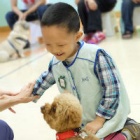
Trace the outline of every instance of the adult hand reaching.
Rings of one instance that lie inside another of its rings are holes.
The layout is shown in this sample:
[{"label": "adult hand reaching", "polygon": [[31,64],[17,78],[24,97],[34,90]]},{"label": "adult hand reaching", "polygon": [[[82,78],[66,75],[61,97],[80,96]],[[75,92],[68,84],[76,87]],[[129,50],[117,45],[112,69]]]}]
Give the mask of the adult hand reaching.
[{"label": "adult hand reaching", "polygon": [[16,97],[19,101],[19,103],[27,103],[34,100],[40,98],[37,96],[33,96],[32,94],[33,88],[35,83],[33,82],[31,83],[30,83],[25,86],[20,90],[19,94],[16,95]]},{"label": "adult hand reaching", "polygon": [[11,107],[17,104],[22,103],[27,103],[31,101],[35,100],[39,98],[39,96],[33,96],[32,93],[33,88],[35,83],[30,83],[28,84],[17,93],[8,92],[10,93],[5,92],[5,94],[2,94],[1,92],[0,97],[0,111],[2,111],[9,108],[11,112],[12,111],[14,114],[15,112]]}]

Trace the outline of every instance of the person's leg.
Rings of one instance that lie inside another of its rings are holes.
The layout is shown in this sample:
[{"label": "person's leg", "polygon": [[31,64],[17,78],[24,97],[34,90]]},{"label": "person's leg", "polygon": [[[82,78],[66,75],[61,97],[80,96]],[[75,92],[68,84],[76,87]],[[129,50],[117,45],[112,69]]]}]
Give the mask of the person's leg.
[{"label": "person's leg", "polygon": [[88,43],[96,44],[100,42],[104,39],[105,39],[105,35],[102,31],[102,27],[101,14],[100,9],[94,10],[94,11],[89,9],[85,2],[83,1],[85,0],[80,0],[79,4],[78,5],[78,12],[82,22],[84,29],[85,36],[83,40]]},{"label": "person's leg", "polygon": [[96,44],[102,41],[105,37],[105,35],[101,32],[102,30],[101,14],[101,13],[99,9],[98,9],[94,11],[89,9],[87,5],[85,4],[84,0],[81,0],[79,4],[78,5],[78,11],[83,25],[84,29],[85,36],[83,40],[88,43]]},{"label": "person's leg", "polygon": [[93,32],[102,31],[102,26],[101,15],[101,11],[98,9],[94,11],[90,10],[89,10],[88,14],[88,18],[87,23],[88,21],[87,31],[88,33]]},{"label": "person's leg", "polygon": [[13,29],[14,24],[15,24],[18,19],[18,16],[12,11],[11,11],[7,13],[5,17],[8,24],[11,29]]},{"label": "person's leg", "polygon": [[[88,10],[87,14],[88,12],[87,17],[87,32],[89,33],[93,32],[91,33],[94,33],[98,31],[102,31],[102,25],[101,16],[101,12],[99,8],[99,1],[101,0],[96,0],[96,2],[98,6],[98,8],[97,9],[93,11],[94,10],[86,9]],[[87,7],[88,9],[88,6]]]},{"label": "person's leg", "polygon": [[[35,11],[31,13],[26,17],[26,21],[33,21],[38,19],[38,16],[37,11]],[[25,12],[25,10],[21,10],[24,12]]]},{"label": "person's leg", "polygon": [[78,4],[78,11],[81,21],[83,25],[84,31],[84,33],[87,33],[87,15],[88,15],[87,11],[84,0],[80,0],[80,2]]},{"label": "person's leg", "polygon": [[48,5],[43,5],[38,7],[37,12],[38,15],[38,19],[41,20],[44,13],[49,6],[51,6],[51,4],[46,4]]},{"label": "person's leg", "polygon": [[27,16],[26,21],[33,21],[39,19],[40,21],[42,17],[43,15],[43,14],[45,11],[51,4],[47,4],[49,5],[45,5],[39,6],[37,10],[31,13]]},{"label": "person's leg", "polygon": [[97,6],[98,4],[98,9],[94,10],[95,11],[89,10],[88,19],[88,32],[92,32],[93,33],[91,37],[87,42],[88,43],[93,44],[97,44],[99,43],[106,38],[104,33],[101,31],[103,30],[102,27],[102,22],[101,15],[102,13],[100,9],[100,0],[96,0]]},{"label": "person's leg", "polygon": [[[36,11],[31,13],[27,16],[26,21],[33,21],[39,19],[41,20],[42,16],[45,11],[51,4],[47,4],[49,5],[44,5],[39,7]],[[6,15],[6,19],[8,24],[11,29],[13,29],[14,24],[15,24],[18,19],[18,15],[16,14],[12,11],[8,12]],[[20,11],[24,12],[27,10],[22,10]]]},{"label": "person's leg", "polygon": [[112,10],[115,6],[117,2],[117,0],[98,0],[97,3],[98,1],[98,6],[101,12],[103,13],[104,12],[108,12]]},{"label": "person's leg", "polygon": [[93,32],[102,31],[102,27],[101,14],[103,12],[107,12],[111,10],[115,7],[116,1],[117,0],[96,0],[97,6],[98,4],[98,9],[93,11],[91,10],[89,10],[87,16],[88,16],[87,19],[88,19],[87,22],[88,26],[87,24],[87,32]]},{"label": "person's leg", "polygon": [[12,130],[7,123],[1,120],[0,121],[0,140],[13,140],[14,139],[14,135]]},{"label": "person's leg", "polygon": [[93,23],[94,21],[94,27],[96,30],[97,31],[102,31],[102,25],[101,14],[104,12],[108,12],[112,10],[115,6],[117,1],[115,0],[96,0],[97,6],[98,4],[98,9],[94,11],[89,14],[90,16],[95,18],[95,20],[94,20],[90,18],[88,18],[92,21],[91,22],[89,26],[89,29],[90,27]]},{"label": "person's leg", "polygon": [[122,3],[121,11],[123,24],[124,24],[124,30],[125,32],[128,31],[131,33],[133,33],[133,25],[132,18],[134,7],[134,2],[133,4],[132,0],[123,0]]},{"label": "person's leg", "polygon": [[[108,12],[112,10],[115,6],[117,1],[115,0],[96,0],[97,6],[98,4],[98,9],[94,11],[91,11],[90,9],[89,14],[89,18],[88,16],[89,22],[89,30],[94,29],[96,31],[102,31],[102,27],[101,14],[104,12]],[[92,26],[93,24],[94,26],[94,27]]]},{"label": "person's leg", "polygon": [[[18,21],[18,15],[16,14],[12,11],[11,11],[7,13],[5,17],[10,28],[13,29],[14,24]],[[32,21],[38,19],[38,17],[37,12],[32,12],[34,13],[29,14],[26,19],[26,21]],[[20,11],[24,12],[27,10],[22,10]]]},{"label": "person's leg", "polygon": [[132,22],[133,18],[133,15],[134,7],[139,6],[140,6],[140,4],[136,4],[131,0],[123,0],[122,3],[121,11],[122,17],[122,21],[124,25],[124,30],[123,35],[125,39],[125,34],[127,38],[127,34],[128,34],[128,38],[132,36],[133,30],[133,20]]}]

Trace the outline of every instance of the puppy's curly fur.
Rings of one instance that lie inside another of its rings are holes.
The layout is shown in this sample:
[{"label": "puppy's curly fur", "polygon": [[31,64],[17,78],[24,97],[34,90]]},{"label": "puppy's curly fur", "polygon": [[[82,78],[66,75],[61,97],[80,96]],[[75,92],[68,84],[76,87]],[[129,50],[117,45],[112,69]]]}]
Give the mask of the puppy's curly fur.
[{"label": "puppy's curly fur", "polygon": [[15,23],[13,30],[12,30],[7,38],[7,39],[0,43],[0,62],[5,62],[11,60],[19,58],[17,57],[21,57],[25,56],[23,54],[23,48],[26,47],[27,43],[29,46],[28,42],[29,38],[29,23],[28,23],[25,21],[19,21]]},{"label": "puppy's curly fur", "polygon": [[[67,93],[63,93],[59,95],[54,99],[54,100],[52,104],[47,103],[43,106],[41,107],[41,111],[43,114],[45,120],[49,125],[52,129],[54,129],[58,132],[60,133],[69,131],[70,130],[75,130],[73,129],[78,128],[81,126],[82,116],[82,108],[77,98],[72,95],[73,94]],[[66,139],[69,140],[99,140],[99,139],[92,135],[90,135],[90,134],[83,138],[80,135],[83,132],[79,132],[79,134],[78,136]]]}]

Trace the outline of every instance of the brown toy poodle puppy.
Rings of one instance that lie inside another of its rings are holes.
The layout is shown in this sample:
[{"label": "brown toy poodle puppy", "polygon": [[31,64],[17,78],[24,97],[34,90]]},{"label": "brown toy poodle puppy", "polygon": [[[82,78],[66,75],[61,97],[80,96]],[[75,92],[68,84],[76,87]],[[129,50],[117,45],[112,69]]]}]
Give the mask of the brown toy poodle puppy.
[{"label": "brown toy poodle puppy", "polygon": [[82,118],[82,108],[77,98],[72,95],[73,94],[67,93],[62,93],[55,98],[52,104],[50,104],[46,103],[42,108],[41,106],[41,111],[43,114],[45,120],[49,125],[51,128],[56,130],[57,131],[56,138],[57,136],[57,140],[99,140],[97,137],[92,134],[87,133],[83,130],[80,129]]}]

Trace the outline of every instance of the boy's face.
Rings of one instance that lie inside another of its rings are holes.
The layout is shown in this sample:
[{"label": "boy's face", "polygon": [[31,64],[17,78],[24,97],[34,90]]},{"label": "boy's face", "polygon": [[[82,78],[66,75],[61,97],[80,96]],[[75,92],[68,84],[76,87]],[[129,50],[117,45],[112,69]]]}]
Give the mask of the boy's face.
[{"label": "boy's face", "polygon": [[78,49],[78,47],[79,47],[77,43],[82,35],[82,32],[72,33],[74,32],[69,33],[66,28],[61,27],[54,25],[52,26],[43,26],[42,28],[42,32],[44,40],[46,47],[46,49],[58,59],[58,60],[63,61],[70,57],[74,55]]}]

